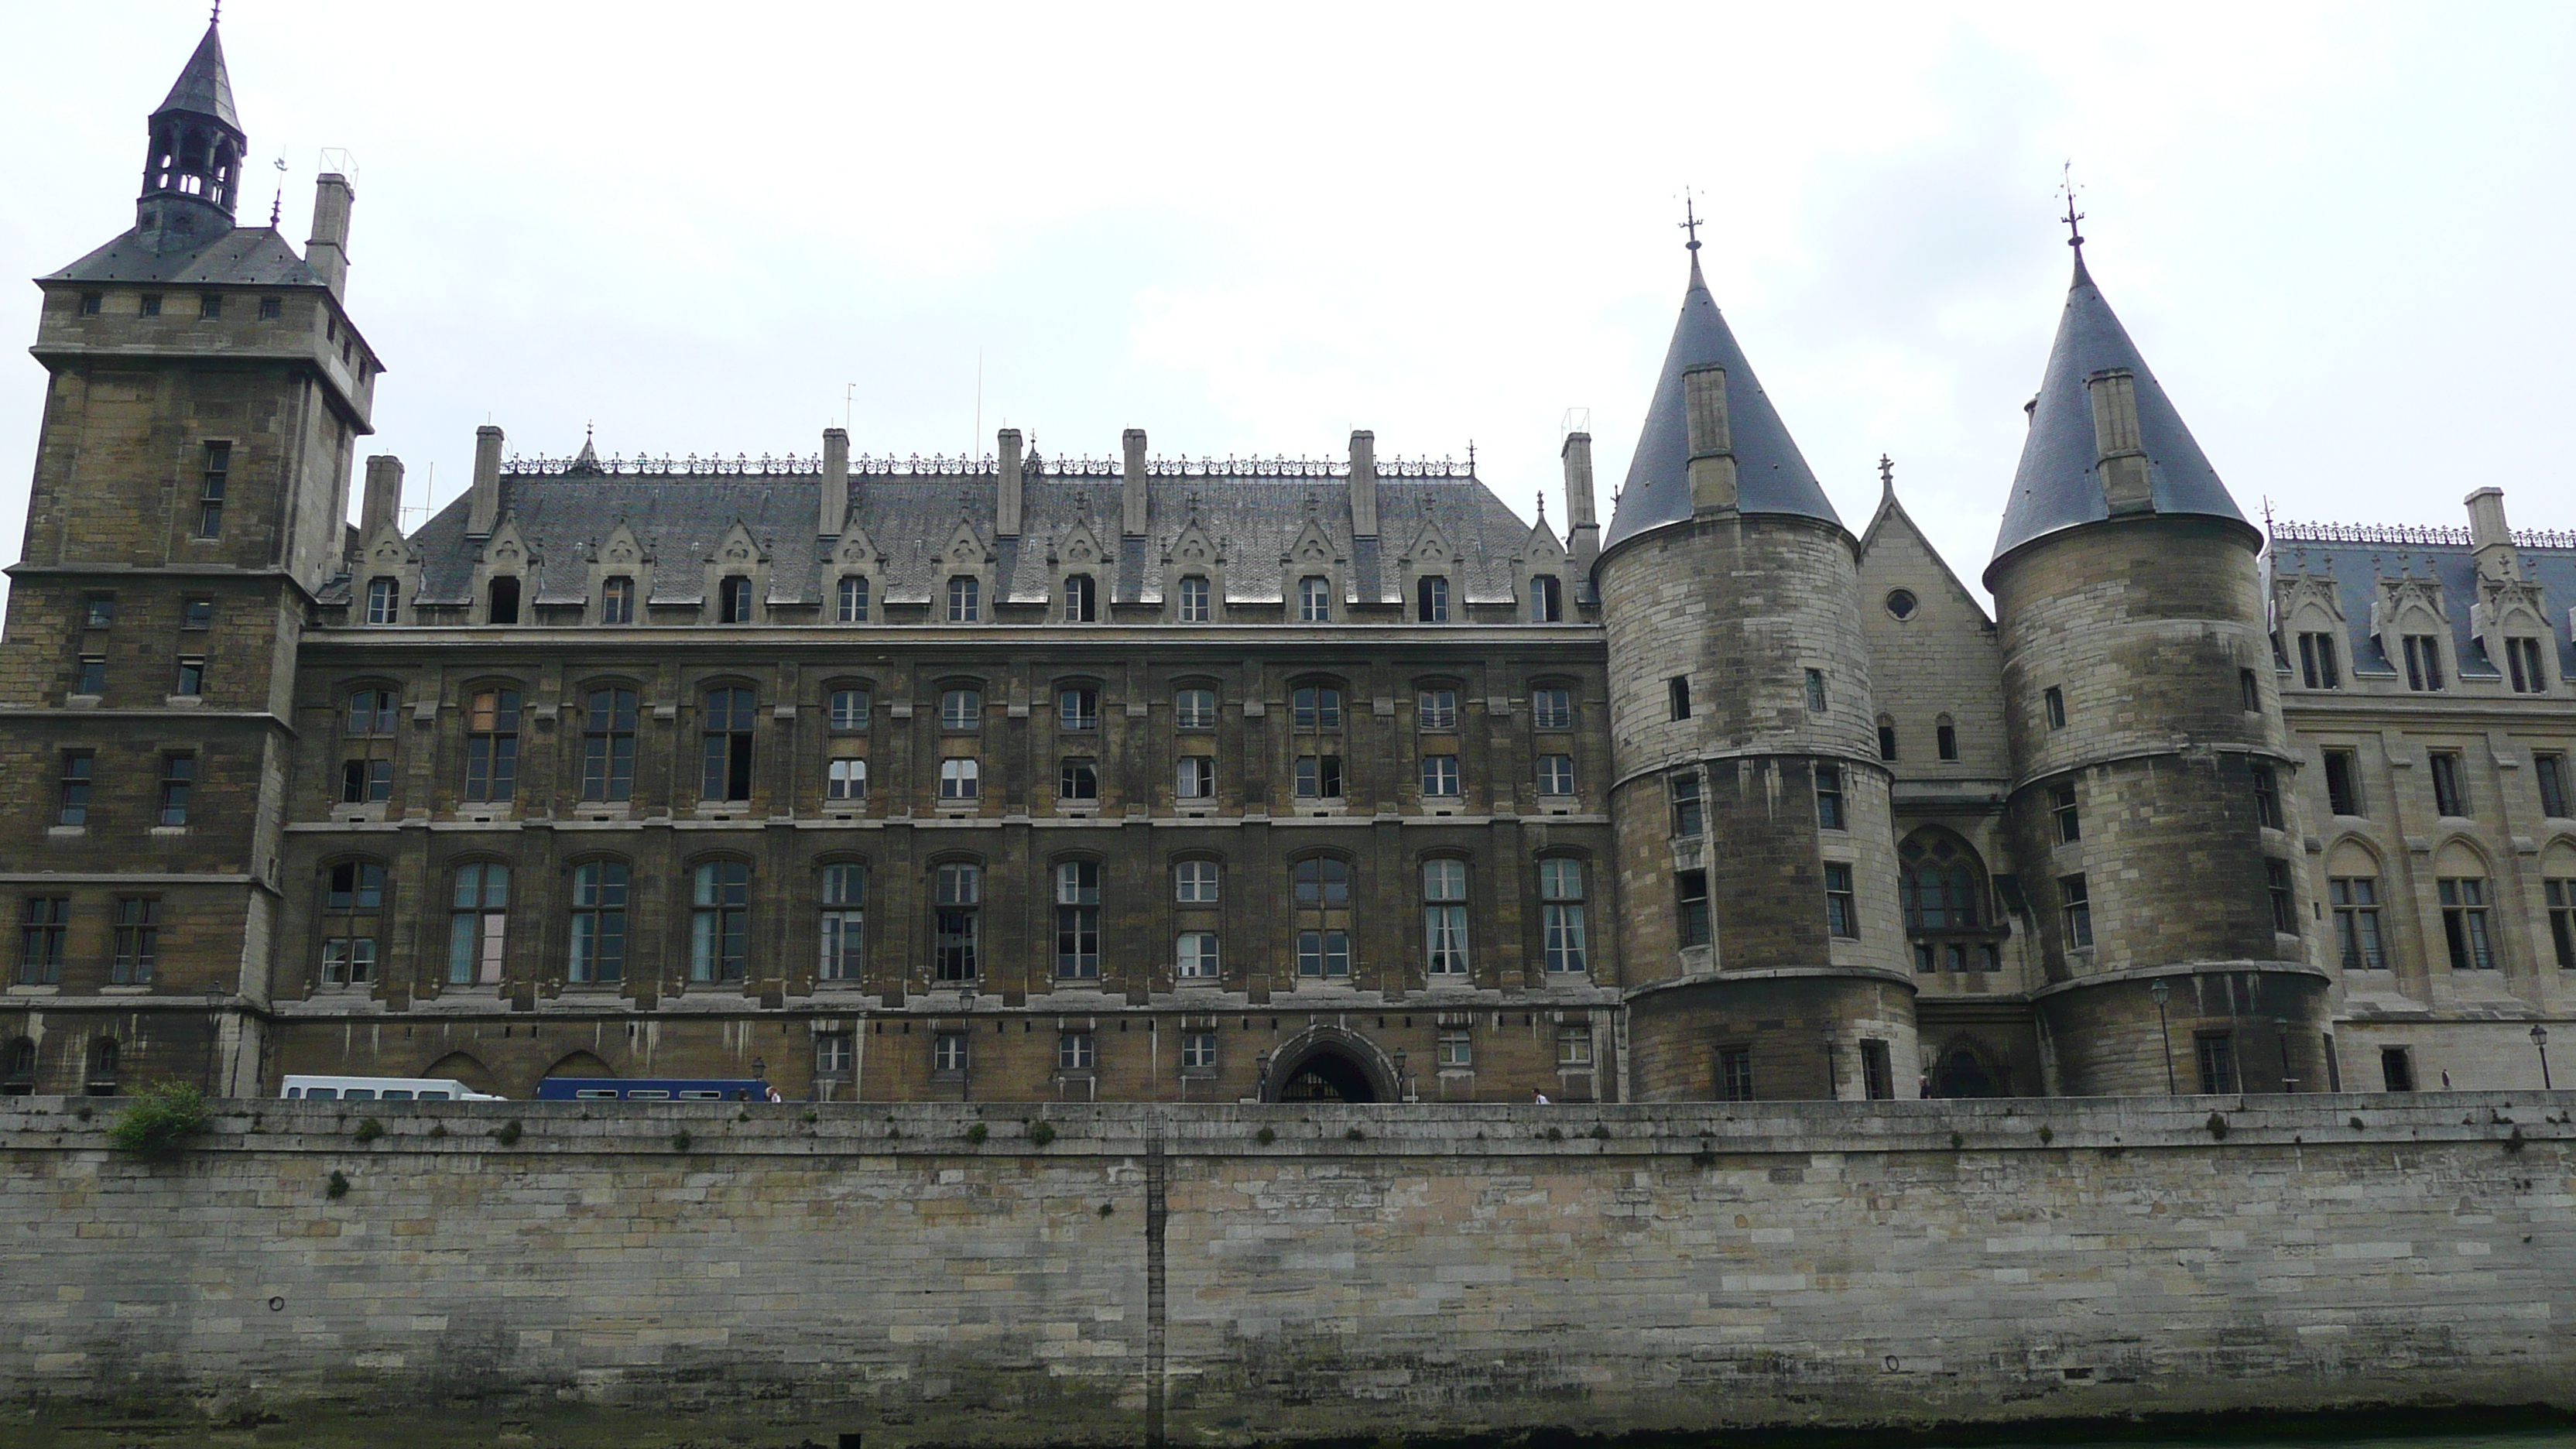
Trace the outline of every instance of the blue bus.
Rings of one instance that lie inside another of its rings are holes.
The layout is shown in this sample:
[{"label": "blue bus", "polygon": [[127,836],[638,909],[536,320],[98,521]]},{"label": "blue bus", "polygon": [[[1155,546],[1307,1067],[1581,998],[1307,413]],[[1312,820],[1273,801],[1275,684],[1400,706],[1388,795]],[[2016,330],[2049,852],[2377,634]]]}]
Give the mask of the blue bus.
[{"label": "blue bus", "polygon": [[762,1079],[605,1079],[547,1077],[540,1081],[535,1099],[551,1101],[737,1101],[764,1102],[770,1100],[770,1086]]}]

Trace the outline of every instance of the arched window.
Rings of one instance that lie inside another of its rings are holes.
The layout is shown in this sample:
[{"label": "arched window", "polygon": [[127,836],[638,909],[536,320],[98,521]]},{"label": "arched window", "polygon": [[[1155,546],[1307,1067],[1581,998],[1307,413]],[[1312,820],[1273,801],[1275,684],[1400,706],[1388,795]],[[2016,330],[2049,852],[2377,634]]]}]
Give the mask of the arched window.
[{"label": "arched window", "polygon": [[855,863],[841,862],[824,865],[820,883],[821,908],[818,929],[818,978],[827,981],[857,981],[862,974],[866,885],[866,867]]},{"label": "arched window", "polygon": [[120,1074],[121,1052],[120,1044],[112,1038],[99,1038],[91,1044],[87,1071],[84,1085],[88,1096],[113,1096],[117,1092]]},{"label": "arched window", "polygon": [[1580,973],[1589,970],[1584,901],[1584,874],[1582,861],[1568,857],[1544,857],[1539,863],[1545,967],[1548,972]]},{"label": "arched window", "polygon": [[691,971],[692,982],[738,981],[746,977],[748,964],[748,913],[750,890],[750,866],[738,859],[703,862],[694,870]]},{"label": "arched window", "polygon": [[1956,727],[1951,716],[1944,714],[1936,718],[1936,753],[1939,760],[1946,761],[1956,761],[1960,758]]},{"label": "arched window", "polygon": [[713,801],[748,801],[751,797],[754,732],[754,694],[749,688],[725,687],[706,692],[702,725],[702,798]]},{"label": "arched window", "polygon": [[1561,581],[1556,575],[1540,574],[1531,578],[1531,618],[1534,623],[1558,623],[1563,619]]},{"label": "arched window", "polygon": [[37,1045],[30,1039],[22,1036],[11,1041],[6,1050],[4,1059],[0,1059],[0,1095],[15,1096],[32,1095],[35,1089],[38,1065]]},{"label": "arched window", "polygon": [[515,689],[493,687],[475,691],[468,700],[468,726],[464,799],[475,802],[508,802],[514,797],[522,695]]},{"label": "arched window", "polygon": [[1178,582],[1177,616],[1180,623],[1210,623],[1212,614],[1210,580],[1203,575],[1185,575]]},{"label": "arched window", "polygon": [[588,691],[583,718],[584,765],[581,799],[586,802],[620,802],[631,798],[636,745],[638,698],[636,691],[616,686]]},{"label": "arched window", "polygon": [[1885,761],[1898,760],[1898,738],[1896,724],[1892,716],[1881,714],[1877,722],[1877,733],[1880,758]]},{"label": "arched window", "polygon": [[1299,977],[1306,980],[1349,979],[1351,967],[1350,942],[1350,870],[1347,862],[1335,857],[1308,857],[1292,866],[1292,893],[1295,918]]},{"label": "arched window", "polygon": [[1417,622],[1430,623],[1445,623],[1449,621],[1449,581],[1444,575],[1428,575],[1417,580],[1416,594]]},{"label": "arched window", "polygon": [[1086,860],[1061,862],[1055,867],[1056,931],[1056,975],[1061,979],[1096,979],[1100,972],[1100,936],[1101,874],[1099,862]]},{"label": "arched window", "polygon": [[1908,836],[1899,848],[1900,900],[1918,971],[1999,970],[2001,932],[1986,919],[1984,870],[1972,847],[1950,831],[1927,827]]},{"label": "arched window", "polygon": [[620,861],[589,861],[576,866],[573,876],[568,980],[581,984],[614,984],[622,981],[627,929],[629,868]]},{"label": "arched window", "polygon": [[1441,858],[1422,863],[1423,909],[1427,971],[1433,976],[1464,976],[1468,970],[1467,871],[1464,860]]},{"label": "arched window", "polygon": [[517,576],[504,575],[492,578],[488,586],[487,622],[496,625],[516,625],[519,621],[521,585]]},{"label": "arched window", "polygon": [[1065,622],[1076,623],[1096,622],[1096,602],[1094,578],[1088,574],[1072,574],[1065,577],[1063,589],[1063,617]]},{"label": "arched window", "polygon": [[340,861],[324,868],[322,882],[321,980],[327,985],[364,985],[374,980],[379,954],[379,917],[384,908],[386,874],[383,864],[370,861]]},{"label": "arched window", "polygon": [[447,979],[450,984],[498,984],[502,975],[506,930],[509,869],[498,862],[476,862],[457,867],[453,881]]}]

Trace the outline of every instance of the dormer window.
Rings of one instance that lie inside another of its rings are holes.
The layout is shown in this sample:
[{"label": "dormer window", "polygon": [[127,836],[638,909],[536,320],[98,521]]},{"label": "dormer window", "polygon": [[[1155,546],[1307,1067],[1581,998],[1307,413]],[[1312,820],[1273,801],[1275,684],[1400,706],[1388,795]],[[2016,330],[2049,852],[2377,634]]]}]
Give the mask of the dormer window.
[{"label": "dormer window", "polygon": [[848,575],[841,578],[837,584],[838,620],[844,623],[867,622],[870,612],[870,581],[863,575]]},{"label": "dormer window", "polygon": [[614,576],[603,581],[600,610],[600,619],[603,624],[632,624],[635,620],[635,580],[626,576]]},{"label": "dormer window", "polygon": [[496,625],[514,625],[519,622],[521,586],[519,578],[513,576],[494,577],[489,584],[487,622]]},{"label": "dormer window", "polygon": [[1179,579],[1178,606],[1178,622],[1191,623],[1210,623],[1211,613],[1210,581],[1202,575],[1188,575]]},{"label": "dormer window", "polygon": [[954,623],[978,622],[980,615],[980,581],[973,576],[952,576],[948,582],[948,621]]},{"label": "dormer window", "polygon": [[1063,589],[1063,620],[1069,623],[1090,623],[1096,621],[1095,583],[1093,577],[1087,574],[1075,574],[1065,577]]},{"label": "dormer window", "polygon": [[161,313],[162,296],[148,293],[141,296],[139,314],[144,317],[158,317]]},{"label": "dormer window", "polygon": [[1424,623],[1445,623],[1449,621],[1449,584],[1445,576],[1425,576],[1417,581],[1417,621]]},{"label": "dormer window", "polygon": [[2540,693],[2546,689],[2546,676],[2543,670],[2543,657],[2539,641],[2529,637],[2508,637],[2505,642],[2511,689],[2517,693]]},{"label": "dormer window", "polygon": [[1531,621],[1535,623],[1553,623],[1562,621],[1561,581],[1555,575],[1537,575],[1531,579]]},{"label": "dormer window", "polygon": [[369,580],[367,588],[366,621],[372,625],[390,625],[399,622],[399,582],[392,577],[376,577]]},{"label": "dormer window", "polygon": [[203,319],[218,319],[222,316],[223,302],[221,294],[213,293],[206,293],[200,295],[200,314]]},{"label": "dormer window", "polygon": [[2402,651],[2409,690],[2420,692],[2438,692],[2445,689],[2438,636],[2429,635],[2405,635],[2402,642]]},{"label": "dormer window", "polygon": [[729,576],[722,580],[719,587],[719,621],[728,624],[742,624],[752,622],[752,598],[751,579],[740,576]]},{"label": "dormer window", "polygon": [[2328,690],[2340,688],[2340,670],[2335,638],[2331,633],[2304,632],[2298,635],[2299,659],[2302,683],[2306,688]]},{"label": "dormer window", "polygon": [[81,295],[80,306],[80,314],[86,316],[94,316],[101,315],[103,311],[103,292],[86,292]]},{"label": "dormer window", "polygon": [[1299,621],[1312,623],[1329,622],[1330,616],[1328,580],[1320,576],[1305,576],[1299,582]]},{"label": "dormer window", "polygon": [[259,320],[265,321],[278,320],[282,315],[282,297],[268,296],[260,298],[259,309]]}]

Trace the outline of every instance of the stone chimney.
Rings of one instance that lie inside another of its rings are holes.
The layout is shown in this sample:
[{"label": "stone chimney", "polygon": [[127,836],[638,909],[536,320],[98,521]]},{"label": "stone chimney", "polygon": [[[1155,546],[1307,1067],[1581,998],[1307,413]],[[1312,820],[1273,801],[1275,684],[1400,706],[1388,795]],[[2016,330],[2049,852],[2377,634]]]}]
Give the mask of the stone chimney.
[{"label": "stone chimney", "polygon": [[2518,561],[2503,503],[2503,492],[2499,487],[2489,486],[2472,491],[2464,500],[2468,515],[2473,554],[2480,576],[2487,578],[2511,578],[2519,576]]},{"label": "stone chimney", "polygon": [[817,536],[835,539],[845,531],[849,504],[848,472],[849,456],[848,435],[843,428],[827,428],[822,435],[821,479]]},{"label": "stone chimney", "polygon": [[2154,507],[2147,455],[2143,449],[2136,399],[2136,378],[2131,371],[2121,367],[2096,374],[2087,381],[2097,440],[2097,467],[2109,512],[2114,516],[2152,511]]},{"label": "stone chimney", "polygon": [[1568,432],[1561,449],[1565,498],[1567,502],[1569,551],[1578,566],[1587,570],[1599,551],[1599,529],[1596,516],[1591,435],[1584,431]]},{"label": "stone chimney", "polygon": [[997,536],[1016,537],[1022,533],[1023,495],[1022,436],[1019,430],[1004,428],[997,434]]},{"label": "stone chimney", "polygon": [[359,534],[362,544],[383,527],[392,525],[399,533],[399,513],[405,469],[399,458],[391,455],[377,455],[367,457]]},{"label": "stone chimney", "polygon": [[500,501],[500,471],[504,433],[498,426],[487,425],[477,428],[475,460],[469,499],[469,515],[466,532],[469,538],[488,538],[497,524]]},{"label": "stone chimney", "polygon": [[1140,537],[1146,534],[1148,526],[1149,502],[1146,468],[1146,434],[1143,429],[1129,428],[1122,433],[1124,472],[1122,533],[1129,537]]},{"label": "stone chimney", "polygon": [[1377,498],[1377,478],[1374,460],[1374,433],[1369,430],[1354,430],[1349,438],[1349,497],[1351,524],[1354,537],[1376,537],[1379,533]]},{"label": "stone chimney", "polygon": [[1689,457],[1687,466],[1694,511],[1731,510],[1738,505],[1738,480],[1735,459],[1732,452],[1725,369],[1712,364],[1689,368],[1683,375],[1685,412]]},{"label": "stone chimney", "polygon": [[343,296],[348,263],[346,251],[354,193],[345,175],[324,172],[317,181],[311,236],[307,242],[306,263],[336,298]]}]

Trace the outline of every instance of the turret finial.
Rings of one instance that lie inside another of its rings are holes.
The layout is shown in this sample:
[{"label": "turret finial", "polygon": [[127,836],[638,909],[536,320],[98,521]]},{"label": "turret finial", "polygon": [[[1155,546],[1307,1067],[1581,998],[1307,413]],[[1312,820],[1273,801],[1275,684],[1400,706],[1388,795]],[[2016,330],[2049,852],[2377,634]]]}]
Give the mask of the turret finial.
[{"label": "turret finial", "polygon": [[1686,187],[1684,192],[1685,208],[1685,221],[1676,225],[1688,233],[1686,249],[1694,254],[1702,247],[1695,230],[1702,223],[1696,216],[1691,193]]},{"label": "turret finial", "polygon": [[1891,458],[1883,453],[1878,462],[1878,466],[1884,494],[1893,495],[1893,466]]},{"label": "turret finial", "polygon": [[2071,159],[2062,165],[2061,193],[2066,201],[2066,213],[2060,219],[2068,225],[2070,232],[2069,246],[2075,249],[2077,267],[2081,268],[2083,260],[2081,249],[2085,241],[2077,224],[2086,216],[2076,209],[2075,201],[2077,190],[2071,183]]}]

